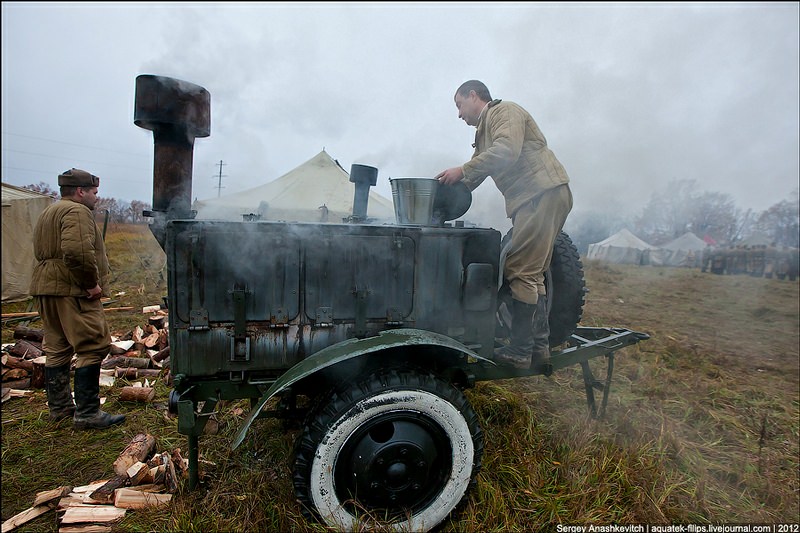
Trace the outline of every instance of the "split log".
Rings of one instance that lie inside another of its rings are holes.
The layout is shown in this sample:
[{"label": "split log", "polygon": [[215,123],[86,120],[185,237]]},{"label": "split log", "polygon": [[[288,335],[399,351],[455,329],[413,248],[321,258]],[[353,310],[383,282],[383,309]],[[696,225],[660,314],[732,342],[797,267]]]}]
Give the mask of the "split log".
[{"label": "split log", "polygon": [[34,507],[50,503],[67,495],[71,492],[73,487],[69,486],[63,486],[46,491],[38,492],[33,503]]},{"label": "split log", "polygon": [[114,492],[117,489],[128,485],[129,479],[126,472],[121,475],[117,475],[112,478],[102,486],[89,494],[89,498],[105,504],[112,503]]},{"label": "split log", "polygon": [[119,340],[121,341],[112,342],[110,346],[110,351],[111,355],[120,355],[125,353],[129,351],[133,346],[134,342],[130,340]]},{"label": "split log", "polygon": [[97,489],[101,487],[109,481],[109,479],[105,479],[103,480],[99,480],[87,485],[75,487],[73,488],[72,492],[77,494],[90,493]]},{"label": "split log", "polygon": [[[129,490],[145,492],[152,492],[156,493],[165,491],[165,487],[163,484],[151,483],[148,484],[143,484],[127,487],[126,490]],[[157,471],[158,466],[153,468]]]},{"label": "split log", "polygon": [[170,348],[171,347],[167,346],[166,347],[162,349],[154,355],[151,359],[155,362],[162,362],[162,361],[170,356]]},{"label": "split log", "polygon": [[138,509],[158,507],[168,504],[172,498],[172,494],[165,494],[151,493],[121,488],[116,491],[114,501],[114,506],[118,508],[129,509]]},{"label": "split log", "polygon": [[3,364],[10,368],[16,368],[25,370],[29,372],[33,372],[33,362],[22,358],[11,355],[4,354],[4,359]]},{"label": "split log", "polygon": [[173,493],[177,492],[179,484],[179,479],[178,479],[172,458],[168,452],[163,452],[162,454],[165,468],[164,477],[164,484],[169,493]]},{"label": "split log", "polygon": [[6,533],[38,517],[52,509],[50,505],[46,504],[44,505],[31,507],[13,516],[2,523],[2,527],[1,529],[2,533]]},{"label": "split log", "polygon": [[155,446],[155,437],[149,434],[137,434],[120,454],[113,464],[114,470],[118,475],[125,475],[127,479],[127,469],[137,462],[144,462],[153,453]]},{"label": "split log", "polygon": [[164,464],[160,464],[152,467],[150,471],[153,478],[153,483],[163,485],[165,480],[165,472],[166,468]]},{"label": "split log", "polygon": [[150,474],[150,468],[144,462],[137,462],[129,468],[126,472],[130,480],[130,485],[152,484],[153,478]]},{"label": "split log", "polygon": [[19,368],[5,368],[2,373],[2,380],[5,382],[10,381],[14,381],[22,379],[29,377],[29,371]]},{"label": "split log", "polygon": [[144,336],[144,330],[139,326],[135,326],[131,333],[131,339],[134,344],[138,344],[142,343]]},{"label": "split log", "polygon": [[63,510],[69,507],[81,505],[83,504],[83,495],[72,492],[66,496],[61,498],[58,503],[57,509]]},{"label": "split log", "polygon": [[116,357],[112,357],[107,359],[101,363],[101,368],[106,369],[113,369],[117,367],[124,368],[130,367],[137,368],[148,368],[150,363],[150,358],[138,357],[118,356]]},{"label": "split log", "polygon": [[155,389],[152,387],[140,387],[126,386],[121,388],[118,398],[121,401],[133,401],[147,403],[152,401],[155,396]]},{"label": "split log", "polygon": [[154,315],[148,318],[148,324],[153,326],[158,330],[163,329],[166,321],[166,316],[158,315]]},{"label": "split log", "polygon": [[98,522],[105,523],[115,521],[121,518],[126,514],[127,510],[105,505],[87,505],[83,506],[75,506],[67,508],[61,520],[61,524],[71,524],[87,522]]},{"label": "split log", "polygon": [[188,478],[188,460],[182,457],[180,447],[173,450],[171,457],[175,467],[176,473],[179,478]]},{"label": "split log", "polygon": [[153,348],[158,345],[160,338],[160,334],[157,332],[151,334],[145,338],[143,342],[145,347],[149,349],[149,348]]},{"label": "split log", "polygon": [[110,533],[114,530],[111,526],[107,526],[96,524],[85,524],[87,525],[67,526],[61,526],[58,531],[60,533]]},{"label": "split log", "polygon": [[133,368],[129,367],[125,368],[117,367],[115,371],[115,377],[122,379],[134,380],[143,377],[157,377],[163,372],[159,369],[149,369]]},{"label": "split log", "polygon": [[166,348],[169,344],[169,332],[166,327],[160,331],[159,336],[158,349],[162,349]]},{"label": "split log", "polygon": [[42,356],[32,360],[33,368],[31,374],[31,388],[46,389],[46,375],[45,377],[46,356]]},{"label": "split log", "polygon": [[17,326],[14,331],[13,336],[14,339],[23,339],[39,343],[43,343],[44,329],[29,328],[24,326]]},{"label": "split log", "polygon": [[148,323],[144,328],[145,333],[149,336],[150,335],[159,333],[159,332],[158,328],[157,328],[151,324]]},{"label": "split log", "polygon": [[146,306],[142,308],[142,313],[145,314],[152,313],[156,312],[160,310],[160,305],[152,305],[150,306]]},{"label": "split log", "polygon": [[34,359],[43,355],[44,355],[41,346],[31,341],[26,340],[18,340],[13,346],[8,349],[9,353],[18,357],[25,359]]},{"label": "split log", "polygon": [[13,381],[4,381],[2,389],[13,389],[20,390],[29,389],[31,381],[29,377],[28,379],[24,379]]}]

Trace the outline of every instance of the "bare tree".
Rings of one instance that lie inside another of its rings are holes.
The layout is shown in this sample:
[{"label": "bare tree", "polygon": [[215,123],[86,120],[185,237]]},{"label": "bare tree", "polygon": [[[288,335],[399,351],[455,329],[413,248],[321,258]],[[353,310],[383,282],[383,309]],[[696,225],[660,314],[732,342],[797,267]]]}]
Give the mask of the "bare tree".
[{"label": "bare tree", "polygon": [[32,184],[24,186],[22,188],[43,194],[50,196],[54,198],[60,198],[59,192],[52,189],[50,185],[42,181],[37,184]]},{"label": "bare tree", "polygon": [[760,231],[769,237],[777,246],[800,247],[800,200],[799,202],[797,189],[793,194],[791,199],[782,201],[770,207],[758,217],[753,227],[756,231]]}]

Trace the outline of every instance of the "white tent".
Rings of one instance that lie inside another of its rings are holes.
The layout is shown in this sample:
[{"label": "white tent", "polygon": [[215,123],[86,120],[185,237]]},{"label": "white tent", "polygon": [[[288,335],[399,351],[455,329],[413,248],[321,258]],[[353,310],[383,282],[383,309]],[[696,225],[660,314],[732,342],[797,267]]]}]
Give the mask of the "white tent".
[{"label": "white tent", "polygon": [[36,222],[42,211],[54,201],[52,197],[3,183],[2,184],[2,302],[11,302],[24,300],[29,297],[29,287],[33,269],[36,263],[33,248],[33,233]]},{"label": "white tent", "polygon": [[699,266],[702,252],[707,246],[706,242],[698,237],[693,232],[688,232],[661,247],[663,252],[663,264],[666,266],[679,266],[695,268]]},{"label": "white tent", "polygon": [[[341,223],[343,219],[352,215],[355,187],[349,180],[349,174],[324,150],[314,157],[282,176],[261,186],[218,198],[194,202],[193,207],[199,219],[235,220],[242,221],[244,215],[257,215],[260,220],[279,220],[291,222],[324,222]],[[373,221],[394,221],[394,209],[392,201],[383,197],[371,188],[367,210],[367,218]]]},{"label": "white tent", "polygon": [[599,260],[605,262],[618,264],[661,265],[662,261],[660,249],[645,242],[626,229],[622,230],[602,241],[589,245],[587,259]]}]

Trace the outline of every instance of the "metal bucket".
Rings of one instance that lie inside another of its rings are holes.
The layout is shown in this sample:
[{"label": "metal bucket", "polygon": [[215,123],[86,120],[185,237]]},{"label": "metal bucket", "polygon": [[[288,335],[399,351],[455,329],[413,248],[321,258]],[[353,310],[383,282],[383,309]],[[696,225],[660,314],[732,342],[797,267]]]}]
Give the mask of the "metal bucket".
[{"label": "metal bucket", "polygon": [[406,225],[431,225],[434,203],[439,182],[436,178],[416,177],[390,178],[396,220],[397,224]]}]

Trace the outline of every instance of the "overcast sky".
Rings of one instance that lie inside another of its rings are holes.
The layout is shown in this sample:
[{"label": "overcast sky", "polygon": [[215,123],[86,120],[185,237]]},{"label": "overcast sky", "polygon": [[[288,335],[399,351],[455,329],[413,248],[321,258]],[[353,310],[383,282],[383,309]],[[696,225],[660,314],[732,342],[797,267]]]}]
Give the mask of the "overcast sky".
[{"label": "overcast sky", "polygon": [[[570,175],[576,211],[633,212],[675,179],[695,179],[699,190],[729,193],[740,207],[760,211],[797,193],[799,174],[799,3],[623,3],[534,3],[136,3],[2,2],[2,181],[17,185],[45,182],[55,188],[57,173],[75,166],[101,176],[101,196],[152,202],[152,133],[133,124],[135,78],[142,73],[173,77],[204,86],[211,94],[211,137],[195,140],[193,198],[207,199],[248,189],[278,178],[324,149],[348,171],[354,162],[379,168],[377,191],[391,199],[389,177],[430,176],[469,160],[475,130],[459,119],[452,99],[456,88],[466,79],[484,80],[494,97],[514,101],[530,111]],[[478,190],[472,204],[503,208],[493,183],[488,179]],[[223,189],[218,190],[221,160]]]}]

